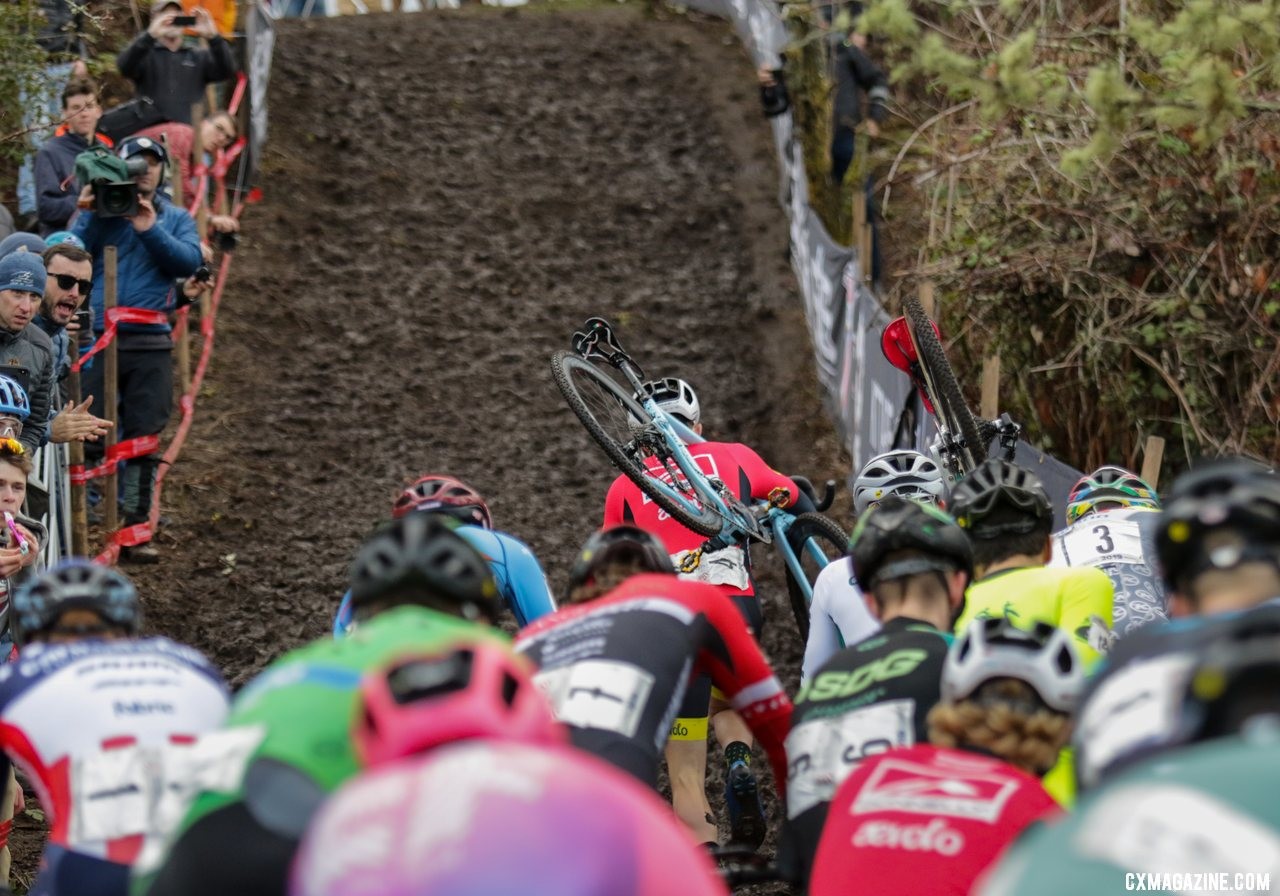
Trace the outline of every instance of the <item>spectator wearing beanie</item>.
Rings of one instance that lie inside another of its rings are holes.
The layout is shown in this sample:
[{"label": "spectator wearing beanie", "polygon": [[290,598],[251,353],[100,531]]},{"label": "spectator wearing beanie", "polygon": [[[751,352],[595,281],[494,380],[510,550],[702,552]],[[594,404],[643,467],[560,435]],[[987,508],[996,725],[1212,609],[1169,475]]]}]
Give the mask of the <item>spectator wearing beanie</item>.
[{"label": "spectator wearing beanie", "polygon": [[28,451],[36,451],[46,439],[54,361],[54,350],[49,337],[37,327],[30,325],[43,298],[47,276],[45,267],[40,256],[29,251],[19,250],[0,258],[0,372],[12,378],[25,388],[32,409],[19,440]]}]

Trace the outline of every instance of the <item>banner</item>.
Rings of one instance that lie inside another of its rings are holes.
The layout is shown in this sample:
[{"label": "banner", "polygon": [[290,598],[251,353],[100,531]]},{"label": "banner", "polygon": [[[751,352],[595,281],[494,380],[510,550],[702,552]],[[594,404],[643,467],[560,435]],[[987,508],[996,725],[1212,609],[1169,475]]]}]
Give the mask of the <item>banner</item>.
[{"label": "banner", "polygon": [[255,181],[256,169],[260,162],[268,131],[267,97],[275,37],[273,18],[264,3],[259,0],[250,5],[245,25],[246,35],[246,55],[249,84],[248,142],[249,146],[248,159],[241,162],[242,168],[239,183],[252,185]]}]

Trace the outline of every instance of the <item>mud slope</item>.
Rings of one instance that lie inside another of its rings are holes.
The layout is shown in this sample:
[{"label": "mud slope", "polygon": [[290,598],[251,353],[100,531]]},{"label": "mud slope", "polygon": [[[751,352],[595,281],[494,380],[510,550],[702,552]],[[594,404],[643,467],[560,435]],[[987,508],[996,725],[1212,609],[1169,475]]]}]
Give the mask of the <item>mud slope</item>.
[{"label": "mud slope", "polygon": [[[749,62],[724,24],[651,18],[631,5],[573,12],[483,10],[281,23],[270,96],[271,134],[263,179],[266,201],[250,210],[219,321],[218,342],[188,447],[168,480],[162,566],[132,569],[145,591],[150,627],[205,649],[238,685],[286,649],[326,632],[353,551],[406,475],[444,470],[469,480],[491,499],[496,524],[529,542],[559,589],[576,547],[598,521],[612,470],[558,397],[547,359],[588,315],[608,315],[651,375],[682,375],[699,388],[710,435],[749,443],[785,471],[843,478],[845,464],[820,404],[798,298],[785,258],[786,230],[776,203],[777,168]],[[765,645],[794,685],[800,650],[782,603],[775,603]],[[781,596],[778,579],[766,579],[766,590]]]}]

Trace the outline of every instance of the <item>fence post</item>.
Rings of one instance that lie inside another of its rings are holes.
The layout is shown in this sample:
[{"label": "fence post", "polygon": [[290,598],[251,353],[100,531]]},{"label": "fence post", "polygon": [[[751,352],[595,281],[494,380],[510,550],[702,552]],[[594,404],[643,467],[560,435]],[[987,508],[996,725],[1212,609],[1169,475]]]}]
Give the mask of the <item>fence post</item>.
[{"label": "fence post", "polygon": [[919,299],[924,310],[929,317],[936,321],[937,306],[935,296],[934,284],[931,281],[927,280],[921,283],[918,291]]},{"label": "fence post", "polygon": [[1001,369],[1001,356],[997,354],[985,359],[983,364],[981,386],[980,416],[986,420],[995,420],[999,414],[999,389]]},{"label": "fence post", "polygon": [[1148,437],[1145,443],[1141,477],[1154,488],[1158,488],[1159,479],[1165,443],[1164,439],[1154,435]]},{"label": "fence post", "polygon": [[[70,488],[71,510],[71,553],[75,556],[87,556],[88,550],[86,487],[84,483],[72,483]],[[69,443],[69,465],[83,468],[85,461],[84,442],[74,440]],[[68,380],[68,393],[73,405],[78,405],[81,400],[81,384],[79,371],[73,369]],[[70,340],[69,351],[73,368],[79,359],[79,334]]]},{"label": "fence post", "polygon": [[[110,471],[105,479],[102,495],[106,530],[113,534],[119,526],[117,497],[118,493],[118,479],[115,464],[110,461],[111,451],[117,442],[118,402],[118,368],[117,343],[114,338],[106,346],[103,352],[104,375],[103,402],[105,416],[111,424],[105,439],[105,456],[110,464]],[[109,320],[110,312],[117,306],[117,246],[111,245],[104,249],[104,322]]]}]

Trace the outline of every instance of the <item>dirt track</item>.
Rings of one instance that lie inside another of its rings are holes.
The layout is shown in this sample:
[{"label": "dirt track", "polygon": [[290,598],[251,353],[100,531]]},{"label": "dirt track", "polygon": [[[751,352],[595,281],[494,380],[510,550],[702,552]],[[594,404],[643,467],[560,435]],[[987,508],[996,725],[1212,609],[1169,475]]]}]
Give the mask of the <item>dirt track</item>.
[{"label": "dirt track", "polygon": [[[559,589],[575,548],[599,519],[611,469],[560,400],[549,375],[548,358],[586,317],[599,313],[618,322],[622,340],[654,375],[683,375],[698,387],[712,437],[749,442],[780,469],[843,480],[846,465],[819,400],[798,296],[785,258],[786,226],[776,202],[777,170],[748,59],[721,23],[653,19],[634,5],[571,12],[486,10],[281,22],[270,96],[271,134],[262,180],[266,201],[250,210],[222,309],[214,358],[187,448],[166,485],[162,566],[132,569],[143,588],[151,628],[207,650],[238,686],[283,650],[326,633],[352,552],[406,476],[444,470],[468,480],[490,497],[496,524],[530,543]],[[801,653],[778,577],[765,577],[772,623],[765,646],[793,685]]]}]

